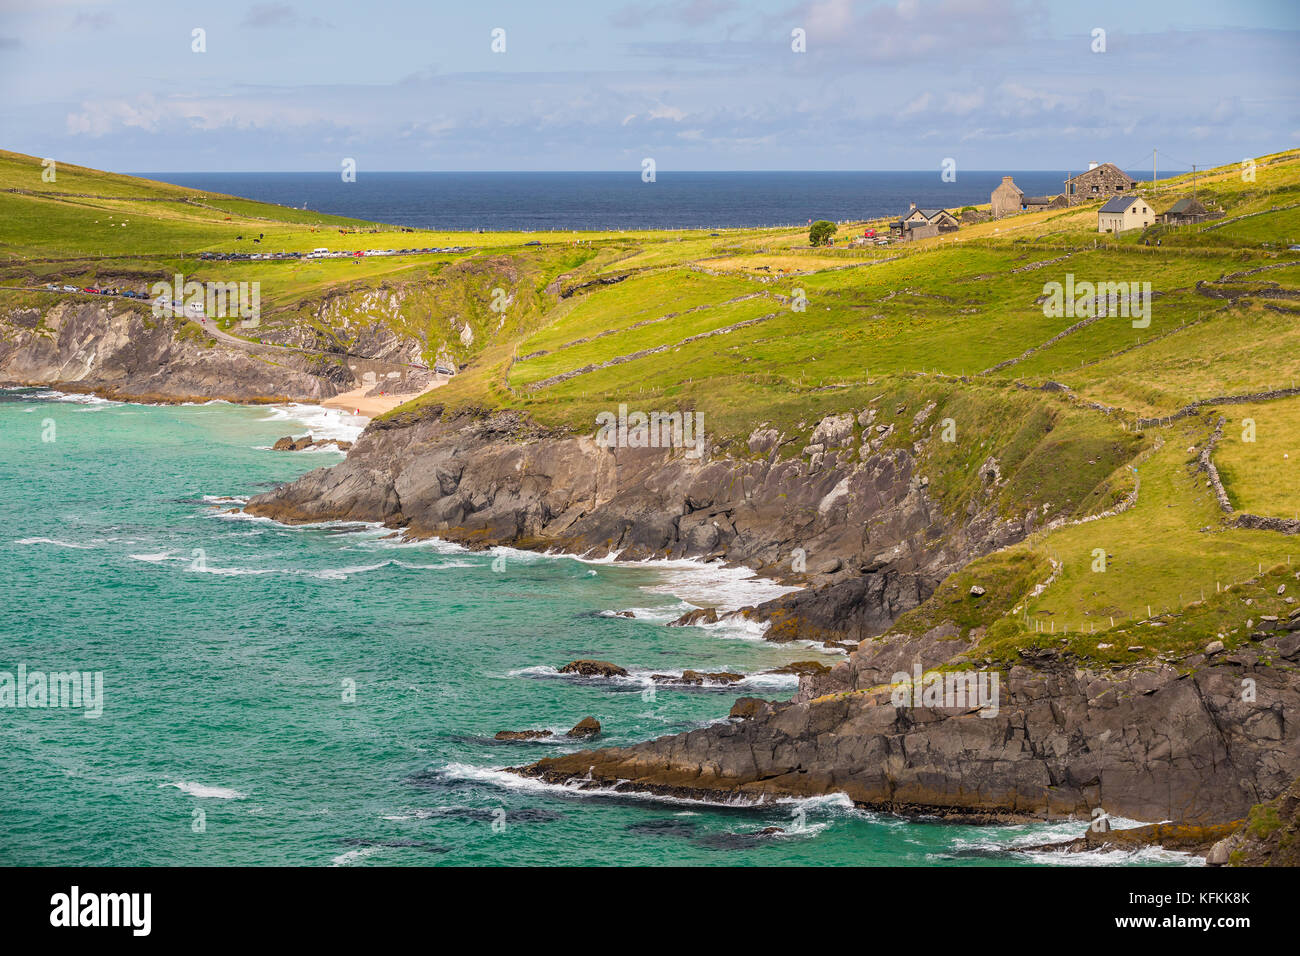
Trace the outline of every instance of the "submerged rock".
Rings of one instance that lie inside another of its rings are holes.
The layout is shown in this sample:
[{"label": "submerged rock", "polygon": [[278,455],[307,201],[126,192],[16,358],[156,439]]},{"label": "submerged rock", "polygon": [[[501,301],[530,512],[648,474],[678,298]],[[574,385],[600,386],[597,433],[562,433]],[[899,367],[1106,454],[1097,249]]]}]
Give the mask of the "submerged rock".
[{"label": "submerged rock", "polygon": [[698,608],[685,613],[673,621],[668,625],[673,627],[712,624],[718,623],[718,616],[715,608]]},{"label": "submerged rock", "polygon": [[624,668],[606,661],[583,659],[570,662],[559,669],[559,673],[570,674],[577,674],[581,676],[616,677],[625,677],[629,674]]},{"label": "submerged rock", "polygon": [[1148,847],[1162,847],[1166,849],[1194,853],[1208,853],[1217,843],[1241,828],[1241,820],[1232,823],[1207,826],[1195,826],[1163,823],[1118,830],[1111,829],[1099,832],[1089,829],[1080,837],[1067,841],[1014,848],[1019,852],[1063,850],[1070,853],[1094,851],[1132,851]]},{"label": "submerged rock", "polygon": [[272,445],[272,450],[281,451],[302,451],[318,447],[335,446],[341,451],[345,452],[351,449],[352,443],[348,441],[332,439],[314,439],[310,433],[299,438],[291,436],[286,436],[279,439]]},{"label": "submerged rock", "polygon": [[494,739],[501,741],[528,740],[544,738],[554,736],[551,730],[524,730],[522,731],[499,731],[494,735]]},{"label": "submerged rock", "polygon": [[687,669],[679,676],[656,674],[652,675],[652,680],[659,683],[699,686],[706,684],[730,684],[738,682],[744,679],[744,675],[731,672],[703,672]]},{"label": "submerged rock", "polygon": [[597,719],[591,716],[586,716],[567,732],[567,737],[582,739],[596,736],[601,733],[601,724]]},{"label": "submerged rock", "polygon": [[815,675],[830,672],[831,666],[818,661],[796,661],[765,672],[770,675]]}]

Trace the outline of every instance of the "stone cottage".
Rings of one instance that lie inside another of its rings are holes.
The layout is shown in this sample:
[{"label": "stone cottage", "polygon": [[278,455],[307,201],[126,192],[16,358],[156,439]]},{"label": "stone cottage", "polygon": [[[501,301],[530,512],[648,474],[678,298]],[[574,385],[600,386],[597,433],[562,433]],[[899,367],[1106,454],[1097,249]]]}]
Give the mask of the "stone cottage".
[{"label": "stone cottage", "polygon": [[1065,180],[1067,201],[1071,206],[1100,199],[1107,199],[1130,193],[1135,189],[1137,182],[1113,164],[1092,162],[1087,171]]},{"label": "stone cottage", "polygon": [[995,218],[1000,218],[1004,216],[1018,214],[1021,210],[1023,192],[1015,185],[1011,176],[1003,176],[1001,184],[994,189],[991,195],[991,215]]}]

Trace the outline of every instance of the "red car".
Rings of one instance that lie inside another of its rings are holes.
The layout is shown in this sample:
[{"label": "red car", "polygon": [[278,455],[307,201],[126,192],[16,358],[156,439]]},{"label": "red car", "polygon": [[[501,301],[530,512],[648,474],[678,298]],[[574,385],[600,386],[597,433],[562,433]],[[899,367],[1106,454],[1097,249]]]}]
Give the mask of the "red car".
[{"label": "red car", "polygon": [[876,235],[876,229],[869,229],[863,232],[864,238],[874,238]]}]

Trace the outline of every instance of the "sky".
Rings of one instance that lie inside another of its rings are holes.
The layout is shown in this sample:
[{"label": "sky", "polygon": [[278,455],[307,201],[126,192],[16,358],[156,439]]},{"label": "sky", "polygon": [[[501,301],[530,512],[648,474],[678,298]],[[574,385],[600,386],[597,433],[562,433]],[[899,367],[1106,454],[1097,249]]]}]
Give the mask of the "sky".
[{"label": "sky", "polygon": [[650,157],[658,170],[939,170],[948,159],[956,169],[1079,169],[1092,160],[1143,171],[1157,149],[1161,172],[1227,163],[1300,145],[1300,0],[527,0],[418,0],[231,0],[197,3],[180,0],[0,0],[0,148],[116,171],[338,171],[346,158],[365,170],[636,170]]}]

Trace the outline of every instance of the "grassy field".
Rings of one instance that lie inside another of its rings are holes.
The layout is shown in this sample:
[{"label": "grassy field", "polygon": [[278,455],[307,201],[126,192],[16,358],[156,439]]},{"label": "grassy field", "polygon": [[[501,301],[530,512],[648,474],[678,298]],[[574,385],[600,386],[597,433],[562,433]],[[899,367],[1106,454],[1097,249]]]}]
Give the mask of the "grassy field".
[{"label": "grassy field", "polygon": [[1213,456],[1233,508],[1249,513],[1286,518],[1300,517],[1300,398],[1288,398],[1254,404],[1225,406],[1219,411],[1227,421],[1222,438]]},{"label": "grassy field", "polygon": [[[33,289],[48,282],[146,289],[170,277],[260,282],[266,333],[305,329],[334,347],[347,347],[364,327],[383,326],[426,343],[426,360],[449,354],[461,369],[450,384],[404,410],[513,408],[549,427],[591,434],[597,414],[626,402],[635,409],[701,411],[714,446],[743,457],[751,431],[772,425],[793,438],[782,452],[797,457],[822,416],[870,409],[887,446],[911,449],[940,420],[953,422],[957,440],[925,443],[920,458],[932,497],[954,518],[977,499],[1010,516],[1030,510],[1059,526],[972,564],[897,625],[906,630],[948,619],[982,630],[981,647],[998,660],[1032,644],[1069,642],[1080,653],[1119,663],[1227,625],[1223,588],[1300,561],[1300,539],[1228,527],[1194,464],[1218,414],[1230,420],[1215,458],[1235,508],[1289,518],[1300,508],[1300,398],[1211,408],[1163,427],[1138,429],[1138,419],[1171,415],[1192,401],[1300,385],[1300,253],[1287,248],[1300,240],[1300,151],[1257,158],[1253,182],[1233,166],[1139,186],[1158,212],[1193,192],[1219,216],[1206,224],[1098,235],[1095,204],[987,221],[920,242],[850,249],[841,244],[864,224],[841,226],[837,247],[809,248],[806,232],[789,229],[448,233],[361,222],[59,164],[56,183],[44,182],[38,158],[0,152],[0,310],[59,298]],[[1051,282],[1148,283],[1152,296],[1147,316],[1055,314],[1043,307]],[[320,246],[347,250],[459,246],[466,252],[348,260],[210,261],[199,253],[305,251]],[[1124,500],[1137,487],[1137,505],[1112,517],[1072,524]],[[990,599],[972,608],[964,598],[972,582],[985,586]],[[1001,482],[984,489],[983,467],[995,459]],[[1255,421],[1255,442],[1241,441],[1245,418]]]}]

